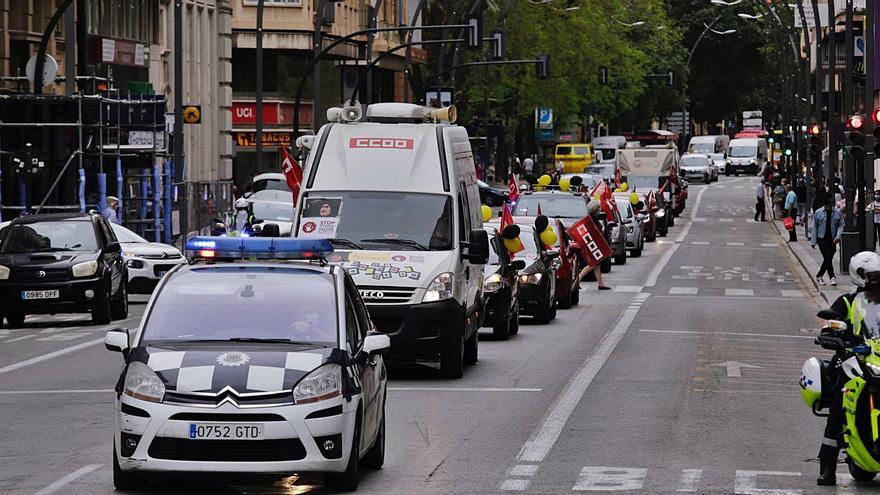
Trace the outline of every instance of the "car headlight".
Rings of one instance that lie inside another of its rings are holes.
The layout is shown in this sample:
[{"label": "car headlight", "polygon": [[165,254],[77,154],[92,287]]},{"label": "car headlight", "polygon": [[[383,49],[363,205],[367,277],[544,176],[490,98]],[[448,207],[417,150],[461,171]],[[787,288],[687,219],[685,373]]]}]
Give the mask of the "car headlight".
[{"label": "car headlight", "polygon": [[630,234],[634,233],[634,226],[629,225],[629,226],[626,227],[627,233]]},{"label": "car headlight", "polygon": [[487,278],[484,283],[483,288],[483,292],[493,292],[497,291],[501,289],[503,285],[503,279],[500,274],[496,273]]},{"label": "car headlight", "polygon": [[126,374],[125,383],[123,392],[127,395],[136,399],[153,402],[161,402],[165,394],[165,387],[160,378],[145,364],[138,361],[133,361],[128,367]]},{"label": "car headlight", "polygon": [[294,400],[296,404],[301,404],[312,403],[333,398],[341,395],[342,379],[342,371],[340,365],[331,363],[320,367],[313,371],[299,382],[293,389]]},{"label": "car headlight", "polygon": [[519,277],[519,282],[521,283],[533,285],[538,285],[542,278],[542,273],[532,273],[530,274],[521,274]]},{"label": "car headlight", "polygon": [[421,302],[434,302],[453,298],[454,274],[447,272],[439,275],[429,284]]},{"label": "car headlight", "polygon": [[665,210],[661,209],[655,213],[655,217],[660,218],[664,217],[665,215]]},{"label": "car headlight", "polygon": [[98,262],[94,260],[90,261],[84,262],[76,264],[72,268],[72,273],[74,277],[86,277],[94,275],[96,273],[98,266]]},{"label": "car headlight", "polygon": [[0,264],[0,280],[6,280],[8,279],[10,275],[10,271],[9,267],[4,266]]}]

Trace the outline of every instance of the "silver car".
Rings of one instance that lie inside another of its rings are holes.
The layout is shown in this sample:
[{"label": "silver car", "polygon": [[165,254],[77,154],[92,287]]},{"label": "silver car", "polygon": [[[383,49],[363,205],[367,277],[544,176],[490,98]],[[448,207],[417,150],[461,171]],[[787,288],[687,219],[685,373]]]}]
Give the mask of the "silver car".
[{"label": "silver car", "polygon": [[623,194],[615,194],[615,198],[621,219],[622,225],[625,229],[626,235],[625,245],[627,250],[632,257],[641,257],[645,240],[644,231],[644,221],[647,217],[643,214],[635,214],[634,210],[629,200],[629,193]]},{"label": "silver car", "polygon": [[718,175],[725,173],[726,168],[728,160],[724,153],[714,153],[709,155],[710,161],[711,159],[718,171]]},{"label": "silver car", "polygon": [[707,184],[718,179],[718,170],[713,161],[705,154],[700,154],[690,153],[682,156],[681,161],[682,174],[684,178],[691,181],[695,180],[699,180]]}]

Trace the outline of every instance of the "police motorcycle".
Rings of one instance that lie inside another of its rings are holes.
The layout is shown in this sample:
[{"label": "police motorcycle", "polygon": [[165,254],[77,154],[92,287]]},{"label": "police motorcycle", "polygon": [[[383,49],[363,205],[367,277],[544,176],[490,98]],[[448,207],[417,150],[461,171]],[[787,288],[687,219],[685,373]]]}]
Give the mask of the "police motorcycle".
[{"label": "police motorcycle", "polygon": [[[831,407],[833,387],[842,387],[844,418],[843,428],[848,467],[851,475],[856,481],[871,481],[880,470],[880,300],[872,300],[864,293],[860,293],[854,298],[850,312],[861,323],[854,336],[843,333],[847,328],[847,322],[839,320],[840,314],[830,310],[821,310],[817,316],[828,321],[814,342],[826,349],[834,351],[836,355],[828,362],[813,356],[804,363],[800,379],[801,397],[816,416],[829,416],[821,411]],[[827,370],[839,364],[843,372],[838,383],[832,383]]]}]

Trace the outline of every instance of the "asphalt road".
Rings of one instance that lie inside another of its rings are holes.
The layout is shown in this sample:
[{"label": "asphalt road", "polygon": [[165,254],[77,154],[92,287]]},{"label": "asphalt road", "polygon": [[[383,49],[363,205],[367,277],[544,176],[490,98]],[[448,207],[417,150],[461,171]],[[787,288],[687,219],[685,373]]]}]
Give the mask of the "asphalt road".
[{"label": "asphalt road", "polygon": [[[822,306],[772,225],[751,222],[756,178],[722,178],[718,184],[692,186],[687,210],[667,237],[647,246],[643,257],[614,268],[605,281],[616,290],[600,293],[587,282],[578,307],[562,311],[551,325],[523,324],[519,334],[507,342],[480,341],[480,362],[455,381],[442,379],[433,367],[392,368],[387,414],[388,438],[385,468],[364,474],[359,492],[391,494],[573,493],[578,492],[798,494],[803,493],[878,493],[880,483],[856,486],[840,472],[841,487],[820,489],[814,485],[823,419],[814,417],[800,401],[797,384],[801,363],[811,355],[824,353],[811,343],[820,323],[813,315]],[[111,494],[112,389],[121,367],[121,358],[99,344],[109,326],[92,326],[86,316],[31,317],[23,330],[0,330],[0,494]],[[320,493],[319,475],[259,483],[227,484],[215,479],[160,478],[151,493]],[[135,303],[124,326],[134,327],[145,306]]]}]

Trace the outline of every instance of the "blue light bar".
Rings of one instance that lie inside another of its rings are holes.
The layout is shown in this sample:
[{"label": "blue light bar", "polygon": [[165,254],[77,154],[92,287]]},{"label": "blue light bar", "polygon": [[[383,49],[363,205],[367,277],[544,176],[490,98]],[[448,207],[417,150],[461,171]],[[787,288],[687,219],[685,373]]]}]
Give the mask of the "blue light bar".
[{"label": "blue light bar", "polygon": [[190,238],[186,244],[186,251],[191,252],[198,258],[236,258],[245,259],[249,258],[260,259],[323,259],[333,252],[333,248],[328,239],[303,239],[259,237],[214,237],[203,236]]}]

